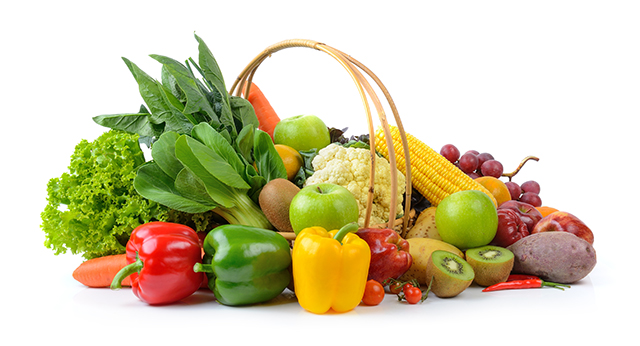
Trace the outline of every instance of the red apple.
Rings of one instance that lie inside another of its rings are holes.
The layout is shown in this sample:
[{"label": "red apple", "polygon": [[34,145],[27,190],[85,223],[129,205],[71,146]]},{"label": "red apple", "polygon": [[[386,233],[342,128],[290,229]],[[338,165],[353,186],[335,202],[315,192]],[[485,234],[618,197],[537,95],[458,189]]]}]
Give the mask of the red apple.
[{"label": "red apple", "polygon": [[522,220],[526,225],[530,234],[538,222],[542,219],[542,215],[533,205],[519,201],[514,200],[510,200],[501,204],[497,209],[513,209],[518,213]]},{"label": "red apple", "polygon": [[397,279],[407,271],[411,267],[413,260],[409,250],[409,245],[408,241],[399,236],[398,233],[391,229],[365,228],[357,231],[356,235],[366,241],[370,248],[371,256],[369,271],[368,280],[376,280],[382,284],[389,279]]},{"label": "red apple", "polygon": [[526,225],[521,218],[518,212],[512,209],[497,209],[498,219],[498,226],[496,235],[490,244],[506,248],[521,239],[530,235]]},{"label": "red apple", "polygon": [[585,223],[575,216],[566,212],[558,211],[550,214],[543,218],[536,226],[530,234],[555,231],[571,233],[593,245],[594,239],[593,233]]}]

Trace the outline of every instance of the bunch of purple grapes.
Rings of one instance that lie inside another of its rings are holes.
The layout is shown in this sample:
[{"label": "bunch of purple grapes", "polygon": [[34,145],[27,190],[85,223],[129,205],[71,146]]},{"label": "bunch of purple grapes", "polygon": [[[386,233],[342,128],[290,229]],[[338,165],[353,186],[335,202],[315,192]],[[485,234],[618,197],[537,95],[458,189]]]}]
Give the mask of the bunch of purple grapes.
[{"label": "bunch of purple grapes", "polygon": [[525,182],[520,185],[512,181],[505,182],[505,186],[506,185],[511,195],[511,199],[530,204],[536,207],[542,206],[542,202],[540,196],[540,184],[533,180],[530,180]]},{"label": "bunch of purple grapes", "polygon": [[441,149],[439,153],[473,179],[483,176],[491,176],[496,178],[500,178],[503,172],[503,165],[490,154],[485,152],[481,153],[475,150],[470,150],[461,155],[457,147],[452,144],[446,144]]},{"label": "bunch of purple grapes", "polygon": [[[457,147],[452,144],[446,144],[440,149],[440,154],[473,179],[483,176],[491,176],[499,179],[503,173],[503,165],[498,161],[489,153],[480,153],[475,150],[470,150],[461,155]],[[535,181],[531,180],[525,182],[520,185],[511,181],[505,182],[512,199],[533,205],[534,207],[538,207],[542,205],[540,195],[540,185]]]}]

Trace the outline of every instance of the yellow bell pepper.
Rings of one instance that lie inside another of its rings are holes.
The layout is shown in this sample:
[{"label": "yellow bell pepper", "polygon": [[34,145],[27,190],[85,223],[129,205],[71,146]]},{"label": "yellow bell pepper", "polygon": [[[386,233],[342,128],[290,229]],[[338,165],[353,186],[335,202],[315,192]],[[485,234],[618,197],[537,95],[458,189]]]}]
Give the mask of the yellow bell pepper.
[{"label": "yellow bell pepper", "polygon": [[295,293],[301,306],[307,311],[318,314],[322,314],[332,309],[337,312],[346,312],[352,310],[360,303],[363,296],[368,274],[371,255],[368,243],[354,233],[358,228],[357,223],[351,223],[338,230],[328,231],[321,227],[310,227],[302,230],[296,237],[293,248],[292,257],[292,265]]}]

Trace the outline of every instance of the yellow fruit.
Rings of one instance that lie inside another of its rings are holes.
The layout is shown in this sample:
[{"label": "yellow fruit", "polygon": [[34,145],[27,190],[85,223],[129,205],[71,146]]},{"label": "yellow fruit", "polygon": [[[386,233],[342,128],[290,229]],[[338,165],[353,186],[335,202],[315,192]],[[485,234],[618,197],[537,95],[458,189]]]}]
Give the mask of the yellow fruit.
[{"label": "yellow fruit", "polygon": [[475,179],[475,181],[482,185],[493,195],[497,202],[498,206],[503,203],[507,201],[511,200],[511,196],[506,184],[497,178],[489,176],[483,176]]},{"label": "yellow fruit", "polygon": [[293,179],[301,167],[303,163],[302,157],[298,151],[291,147],[286,145],[280,144],[275,144],[275,148],[282,159],[286,169],[288,181]]}]

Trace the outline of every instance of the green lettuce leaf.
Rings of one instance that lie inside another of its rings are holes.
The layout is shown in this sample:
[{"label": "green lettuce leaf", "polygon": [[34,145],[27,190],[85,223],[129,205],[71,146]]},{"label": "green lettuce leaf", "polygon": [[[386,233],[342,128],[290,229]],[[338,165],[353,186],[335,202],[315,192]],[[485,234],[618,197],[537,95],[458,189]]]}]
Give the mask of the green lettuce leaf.
[{"label": "green lettuce leaf", "polygon": [[120,131],[110,130],[91,142],[83,140],[77,145],[71,158],[68,170],[59,177],[50,179],[47,186],[47,204],[41,215],[42,222],[41,227],[45,234],[45,246],[53,250],[56,255],[69,251],[74,254],[82,254],[86,259],[114,254],[123,253],[132,230],[140,224],[155,220],[162,220],[166,218],[168,208],[144,198],[135,191],[132,183],[136,175],[136,169],[145,162],[143,153],[138,142],[138,135],[133,135]]}]

